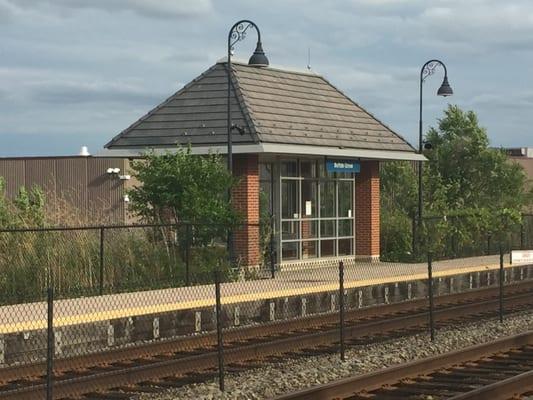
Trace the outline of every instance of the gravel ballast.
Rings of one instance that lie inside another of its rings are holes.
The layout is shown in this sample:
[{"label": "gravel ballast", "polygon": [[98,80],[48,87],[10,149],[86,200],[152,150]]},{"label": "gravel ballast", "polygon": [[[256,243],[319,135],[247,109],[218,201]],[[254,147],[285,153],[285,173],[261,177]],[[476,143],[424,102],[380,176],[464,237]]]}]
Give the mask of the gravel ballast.
[{"label": "gravel ballast", "polygon": [[310,356],[285,360],[281,362],[269,363],[262,367],[239,373],[227,373],[225,380],[226,391],[223,393],[218,390],[218,381],[214,380],[199,384],[191,384],[179,388],[152,394],[143,394],[137,397],[141,400],[167,400],[184,399],[207,400],[230,399],[265,399],[304,388],[329,382],[346,377],[365,373],[385,368],[397,364],[451,351],[476,344],[488,342],[498,338],[533,330],[533,312],[525,312],[506,317],[503,324],[496,320],[487,320],[438,330],[434,344],[429,339],[428,334],[420,334],[389,340],[374,344],[348,347],[346,353],[346,361],[342,362],[337,354]]}]

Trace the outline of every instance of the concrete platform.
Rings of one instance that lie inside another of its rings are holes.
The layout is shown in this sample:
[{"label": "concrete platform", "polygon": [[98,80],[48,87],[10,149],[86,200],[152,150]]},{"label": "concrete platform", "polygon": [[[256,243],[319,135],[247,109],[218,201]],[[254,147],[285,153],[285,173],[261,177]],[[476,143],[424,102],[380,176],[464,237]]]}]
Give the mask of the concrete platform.
[{"label": "concrete platform", "polygon": [[[55,301],[54,323],[56,338],[56,355],[69,356],[147,340],[156,340],[214,330],[214,311],[215,299],[214,284],[199,286],[90,297]],[[225,328],[335,311],[338,306],[338,260],[331,260],[321,267],[277,271],[276,278],[224,283],[221,289]],[[345,294],[347,307],[360,308],[376,304],[396,302],[426,296],[427,264],[361,263],[345,259]],[[0,365],[43,359],[46,340],[46,303],[32,303],[0,307]],[[497,284],[499,261],[498,255],[437,262],[433,264],[436,291],[440,294],[462,291]],[[533,279],[533,265],[513,266],[506,263],[506,282]]]}]

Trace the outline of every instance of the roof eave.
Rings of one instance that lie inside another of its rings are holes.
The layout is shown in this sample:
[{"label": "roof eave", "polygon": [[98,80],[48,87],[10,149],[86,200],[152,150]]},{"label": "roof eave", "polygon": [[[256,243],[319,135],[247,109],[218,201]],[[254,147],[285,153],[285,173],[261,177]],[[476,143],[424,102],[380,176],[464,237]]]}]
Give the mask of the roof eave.
[{"label": "roof eave", "polygon": [[[256,153],[301,156],[316,156],[339,157],[359,159],[369,159],[385,161],[428,161],[424,155],[415,152],[391,150],[383,150],[361,149],[318,146],[267,143],[262,143],[258,144],[253,144],[233,145],[233,154],[245,154]],[[112,154],[130,158],[141,157],[150,149],[144,148],[133,148],[129,147],[121,149],[119,148],[105,150],[97,155],[103,156]],[[213,152],[221,154],[227,154],[227,146],[193,146],[191,150],[193,154],[201,155]],[[178,147],[168,148],[169,147],[151,148],[156,154],[168,152],[177,151]]]}]

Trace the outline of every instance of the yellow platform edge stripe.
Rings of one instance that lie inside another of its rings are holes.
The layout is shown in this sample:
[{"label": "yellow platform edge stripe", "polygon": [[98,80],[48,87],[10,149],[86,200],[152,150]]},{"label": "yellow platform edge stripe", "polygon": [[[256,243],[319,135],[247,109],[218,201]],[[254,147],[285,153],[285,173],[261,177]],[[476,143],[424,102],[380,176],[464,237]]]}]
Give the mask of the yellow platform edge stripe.
[{"label": "yellow platform edge stripe", "polygon": [[[157,304],[152,306],[136,307],[122,309],[102,311],[54,318],[54,328],[106,321],[110,320],[193,309],[215,306],[215,298],[210,298],[176,303]],[[325,285],[268,291],[256,293],[248,293],[224,297],[220,300],[223,305],[228,305],[261,300],[281,298],[294,296],[337,291],[339,287],[337,283],[325,284]],[[413,275],[394,276],[345,282],[344,289],[350,289],[368,286],[403,282],[427,279],[427,273],[418,273]],[[47,329],[47,319],[40,320],[28,321],[0,325],[0,334],[7,334],[27,331]],[[440,278],[455,275],[500,269],[498,264],[480,266],[459,268],[434,272],[433,277]],[[518,265],[508,265],[504,268],[514,267]]]}]

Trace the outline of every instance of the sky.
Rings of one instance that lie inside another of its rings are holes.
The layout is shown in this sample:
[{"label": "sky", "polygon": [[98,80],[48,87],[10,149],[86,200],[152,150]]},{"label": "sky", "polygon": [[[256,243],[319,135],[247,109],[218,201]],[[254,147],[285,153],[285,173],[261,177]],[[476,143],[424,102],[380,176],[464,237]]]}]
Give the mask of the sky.
[{"label": "sky", "polygon": [[[234,22],[244,18],[253,20],[261,30],[263,46],[272,65],[298,69],[307,68],[309,52],[311,70],[324,76],[337,87],[413,144],[418,140],[419,75],[421,66],[429,59],[438,58],[446,64],[454,96],[446,99],[435,95],[444,75],[441,68],[424,83],[424,128],[435,126],[448,102],[477,113],[482,126],[486,127],[492,145],[510,147],[533,146],[533,2],[529,0],[335,0],[271,0],[267,1],[245,0],[0,0],[0,156],[75,155],[84,144],[93,155],[101,151],[105,143],[224,56],[228,31]],[[235,49],[235,57],[247,59],[255,47],[255,38],[251,32]]]}]

